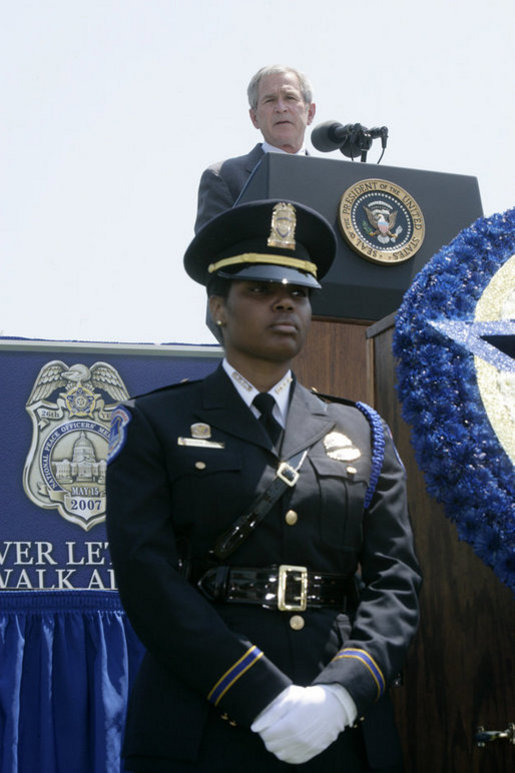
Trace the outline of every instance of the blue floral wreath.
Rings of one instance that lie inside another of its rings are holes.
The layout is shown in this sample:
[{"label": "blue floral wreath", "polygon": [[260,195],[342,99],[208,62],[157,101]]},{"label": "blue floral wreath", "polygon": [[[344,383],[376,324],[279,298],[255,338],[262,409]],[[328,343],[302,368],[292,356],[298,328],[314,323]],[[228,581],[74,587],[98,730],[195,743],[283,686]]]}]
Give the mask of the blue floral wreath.
[{"label": "blue floral wreath", "polygon": [[[505,213],[479,219],[438,252],[417,275],[405,296],[396,317],[393,350],[397,359],[398,394],[402,404],[402,416],[412,427],[412,441],[417,462],[424,473],[428,493],[443,504],[446,516],[456,524],[459,538],[471,544],[476,554],[493,569],[498,578],[515,592],[515,510],[514,465],[490,424],[478,387],[472,348],[441,332],[444,326],[473,322],[476,304],[493,276],[515,254],[515,208]],[[504,331],[500,322],[496,332],[513,336],[513,322],[506,321]],[[500,351],[499,355],[511,373],[515,369],[511,356]]]}]

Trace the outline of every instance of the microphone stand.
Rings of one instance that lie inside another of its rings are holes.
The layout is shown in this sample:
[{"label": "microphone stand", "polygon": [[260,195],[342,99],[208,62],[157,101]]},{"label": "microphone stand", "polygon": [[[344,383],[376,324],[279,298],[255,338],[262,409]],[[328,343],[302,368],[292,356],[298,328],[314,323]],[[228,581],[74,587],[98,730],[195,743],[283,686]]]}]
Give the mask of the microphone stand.
[{"label": "microphone stand", "polygon": [[359,153],[353,154],[356,149],[360,154],[360,161],[365,163],[367,159],[367,155],[372,143],[373,137],[361,124],[356,124],[350,127],[350,132],[340,147],[340,152],[344,155],[351,158],[352,162]]}]

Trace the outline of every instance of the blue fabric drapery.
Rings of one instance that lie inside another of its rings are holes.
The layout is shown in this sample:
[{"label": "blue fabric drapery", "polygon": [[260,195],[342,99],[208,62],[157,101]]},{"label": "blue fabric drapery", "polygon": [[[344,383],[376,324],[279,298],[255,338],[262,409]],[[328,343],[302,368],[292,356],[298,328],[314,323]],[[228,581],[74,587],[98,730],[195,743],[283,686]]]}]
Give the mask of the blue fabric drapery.
[{"label": "blue fabric drapery", "polygon": [[122,609],[117,593],[112,591],[9,591],[0,594],[0,773],[118,773],[123,770],[120,755],[128,694],[143,653],[143,648],[133,631]]}]

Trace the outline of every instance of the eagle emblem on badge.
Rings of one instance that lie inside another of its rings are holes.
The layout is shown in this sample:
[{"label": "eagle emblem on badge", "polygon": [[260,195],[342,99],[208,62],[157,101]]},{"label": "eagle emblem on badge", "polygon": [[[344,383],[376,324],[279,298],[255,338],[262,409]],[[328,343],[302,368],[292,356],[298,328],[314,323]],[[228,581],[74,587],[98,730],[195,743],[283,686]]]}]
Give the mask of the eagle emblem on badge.
[{"label": "eagle emblem on badge", "polygon": [[111,417],[118,403],[128,398],[128,392],[117,370],[106,362],[97,362],[90,366],[80,363],[69,366],[59,360],[52,360],[41,368],[26,404],[26,409],[32,420],[33,430],[32,441],[23,470],[23,487],[29,499],[42,509],[56,509],[62,517],[87,531],[105,519],[106,501],[105,491],[106,463]]}]

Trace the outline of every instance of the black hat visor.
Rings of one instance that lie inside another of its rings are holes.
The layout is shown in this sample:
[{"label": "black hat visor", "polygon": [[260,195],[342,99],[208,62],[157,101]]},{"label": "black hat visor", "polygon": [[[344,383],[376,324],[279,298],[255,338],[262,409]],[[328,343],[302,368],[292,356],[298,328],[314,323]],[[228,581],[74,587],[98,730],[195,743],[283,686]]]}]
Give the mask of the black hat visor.
[{"label": "black hat visor", "polygon": [[225,270],[217,270],[216,276],[226,279],[236,280],[259,281],[304,286],[313,289],[319,289],[322,287],[313,275],[291,267],[273,264],[251,264],[237,267],[235,271]]}]

